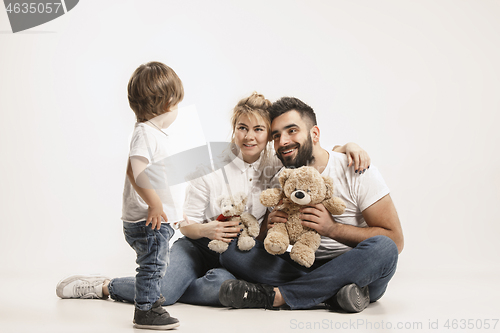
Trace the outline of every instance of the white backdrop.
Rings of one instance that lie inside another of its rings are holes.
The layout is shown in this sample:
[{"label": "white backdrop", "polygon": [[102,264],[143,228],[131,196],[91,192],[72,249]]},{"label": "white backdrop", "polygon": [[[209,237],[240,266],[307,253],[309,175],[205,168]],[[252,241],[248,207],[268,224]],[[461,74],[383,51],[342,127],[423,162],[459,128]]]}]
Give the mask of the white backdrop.
[{"label": "white backdrop", "polygon": [[206,141],[228,140],[230,131],[228,118],[233,104],[255,90],[274,100],[284,95],[295,96],[310,104],[317,112],[324,148],[354,140],[367,150],[389,184],[404,230],[407,245],[400,259],[400,271],[455,270],[500,271],[497,240],[500,229],[497,208],[500,197],[498,142],[500,74],[500,2],[492,0],[348,1],[234,1],[84,0],[65,16],[27,31],[12,35],[5,10],[0,10],[0,152],[1,274],[12,276],[48,272],[61,275],[85,272],[99,272],[114,276],[134,273],[134,253],[124,241],[121,229],[121,200],[129,138],[135,119],[126,99],[126,86],[131,73],[141,63],[157,59],[173,67],[184,83],[186,96],[183,105],[196,105]]}]

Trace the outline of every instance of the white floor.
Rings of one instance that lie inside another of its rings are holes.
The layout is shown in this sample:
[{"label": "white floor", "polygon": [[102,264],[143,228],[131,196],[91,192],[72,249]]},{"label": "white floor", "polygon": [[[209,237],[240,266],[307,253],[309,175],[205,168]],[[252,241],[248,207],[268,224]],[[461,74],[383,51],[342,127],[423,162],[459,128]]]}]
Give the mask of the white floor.
[{"label": "white floor", "polygon": [[[362,314],[343,314],[330,312],[320,308],[312,310],[296,311],[287,310],[275,311],[257,309],[243,310],[235,310],[178,304],[166,308],[169,312],[180,320],[181,325],[175,330],[181,332],[249,332],[255,333],[266,332],[386,332],[403,331],[434,332],[438,331],[451,332],[500,331],[500,293],[498,287],[500,276],[499,272],[461,272],[457,271],[429,272],[404,272],[399,271],[393,279],[385,296],[379,301],[370,305]],[[104,332],[108,333],[142,331],[133,329],[131,324],[133,309],[132,305],[106,300],[61,300],[55,296],[55,286],[60,277],[45,275],[41,272],[41,276],[5,276],[1,277],[2,287],[2,301],[0,305],[0,332]],[[461,329],[465,325],[470,328]]]}]

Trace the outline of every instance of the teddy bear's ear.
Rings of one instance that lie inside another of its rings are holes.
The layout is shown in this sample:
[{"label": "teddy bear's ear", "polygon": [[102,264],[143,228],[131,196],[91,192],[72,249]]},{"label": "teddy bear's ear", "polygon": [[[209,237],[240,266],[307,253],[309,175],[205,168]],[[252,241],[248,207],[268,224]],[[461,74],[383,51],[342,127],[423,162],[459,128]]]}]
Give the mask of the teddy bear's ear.
[{"label": "teddy bear's ear", "polygon": [[284,169],[281,173],[279,179],[280,184],[283,189],[286,182],[286,181],[289,177],[293,171],[293,169]]},{"label": "teddy bear's ear", "polygon": [[247,202],[247,195],[245,193],[239,192],[234,197],[235,202],[242,202],[244,206]]},{"label": "teddy bear's ear", "polygon": [[224,195],[220,195],[220,196],[216,198],[216,205],[219,207],[223,206],[222,205],[222,201],[227,197]]},{"label": "teddy bear's ear", "polygon": [[331,177],[327,176],[321,176],[323,177],[326,188],[326,192],[325,199],[328,199],[333,197],[334,196],[333,189],[333,180]]}]

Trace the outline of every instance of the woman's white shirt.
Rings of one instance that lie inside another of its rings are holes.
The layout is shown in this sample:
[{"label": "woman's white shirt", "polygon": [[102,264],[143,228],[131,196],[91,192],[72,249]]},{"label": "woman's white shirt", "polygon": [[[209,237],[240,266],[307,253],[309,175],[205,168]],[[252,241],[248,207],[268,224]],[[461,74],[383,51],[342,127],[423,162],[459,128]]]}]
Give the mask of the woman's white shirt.
[{"label": "woman's white shirt", "polygon": [[274,185],[276,172],[282,167],[280,161],[275,158],[269,158],[263,163],[261,158],[255,162],[250,164],[243,161],[240,157],[236,157],[232,153],[228,155],[229,162],[222,168],[190,181],[187,187],[184,205],[184,214],[187,216],[188,222],[180,225],[196,223],[205,223],[216,219],[221,213],[220,209],[217,205],[216,199],[222,195],[233,195],[240,192],[247,194],[246,211],[256,217],[260,225],[267,210],[260,202],[259,198],[262,191]]}]

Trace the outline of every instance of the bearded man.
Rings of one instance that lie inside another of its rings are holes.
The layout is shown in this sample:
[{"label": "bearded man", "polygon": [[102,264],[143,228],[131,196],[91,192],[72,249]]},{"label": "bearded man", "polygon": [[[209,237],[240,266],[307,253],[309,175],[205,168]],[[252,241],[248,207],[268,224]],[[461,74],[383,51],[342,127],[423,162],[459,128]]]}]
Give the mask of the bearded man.
[{"label": "bearded man", "polygon": [[[317,231],[321,236],[321,244],[316,253],[315,263],[309,269],[291,261],[289,253],[275,256],[268,253],[260,240],[249,252],[240,252],[233,243],[220,257],[221,264],[229,271],[243,280],[228,280],[223,283],[219,293],[219,299],[223,305],[235,308],[271,308],[288,307],[292,309],[308,309],[323,303],[329,309],[351,312],[361,312],[371,303],[382,297],[396,269],[399,254],[403,248],[404,240],[401,225],[387,186],[376,167],[372,166],[368,172],[360,172],[349,166],[346,155],[325,150],[320,145],[320,131],[313,108],[296,98],[284,97],[274,103],[270,109],[271,122],[271,134],[277,156],[286,168],[296,168],[306,165],[316,168],[322,175],[330,176],[334,182],[334,195],[341,198],[346,204],[345,214],[333,217],[322,204],[307,206],[301,210],[301,224]],[[288,215],[282,211],[275,210],[269,214],[267,221],[268,229],[276,223],[285,223]]]}]

